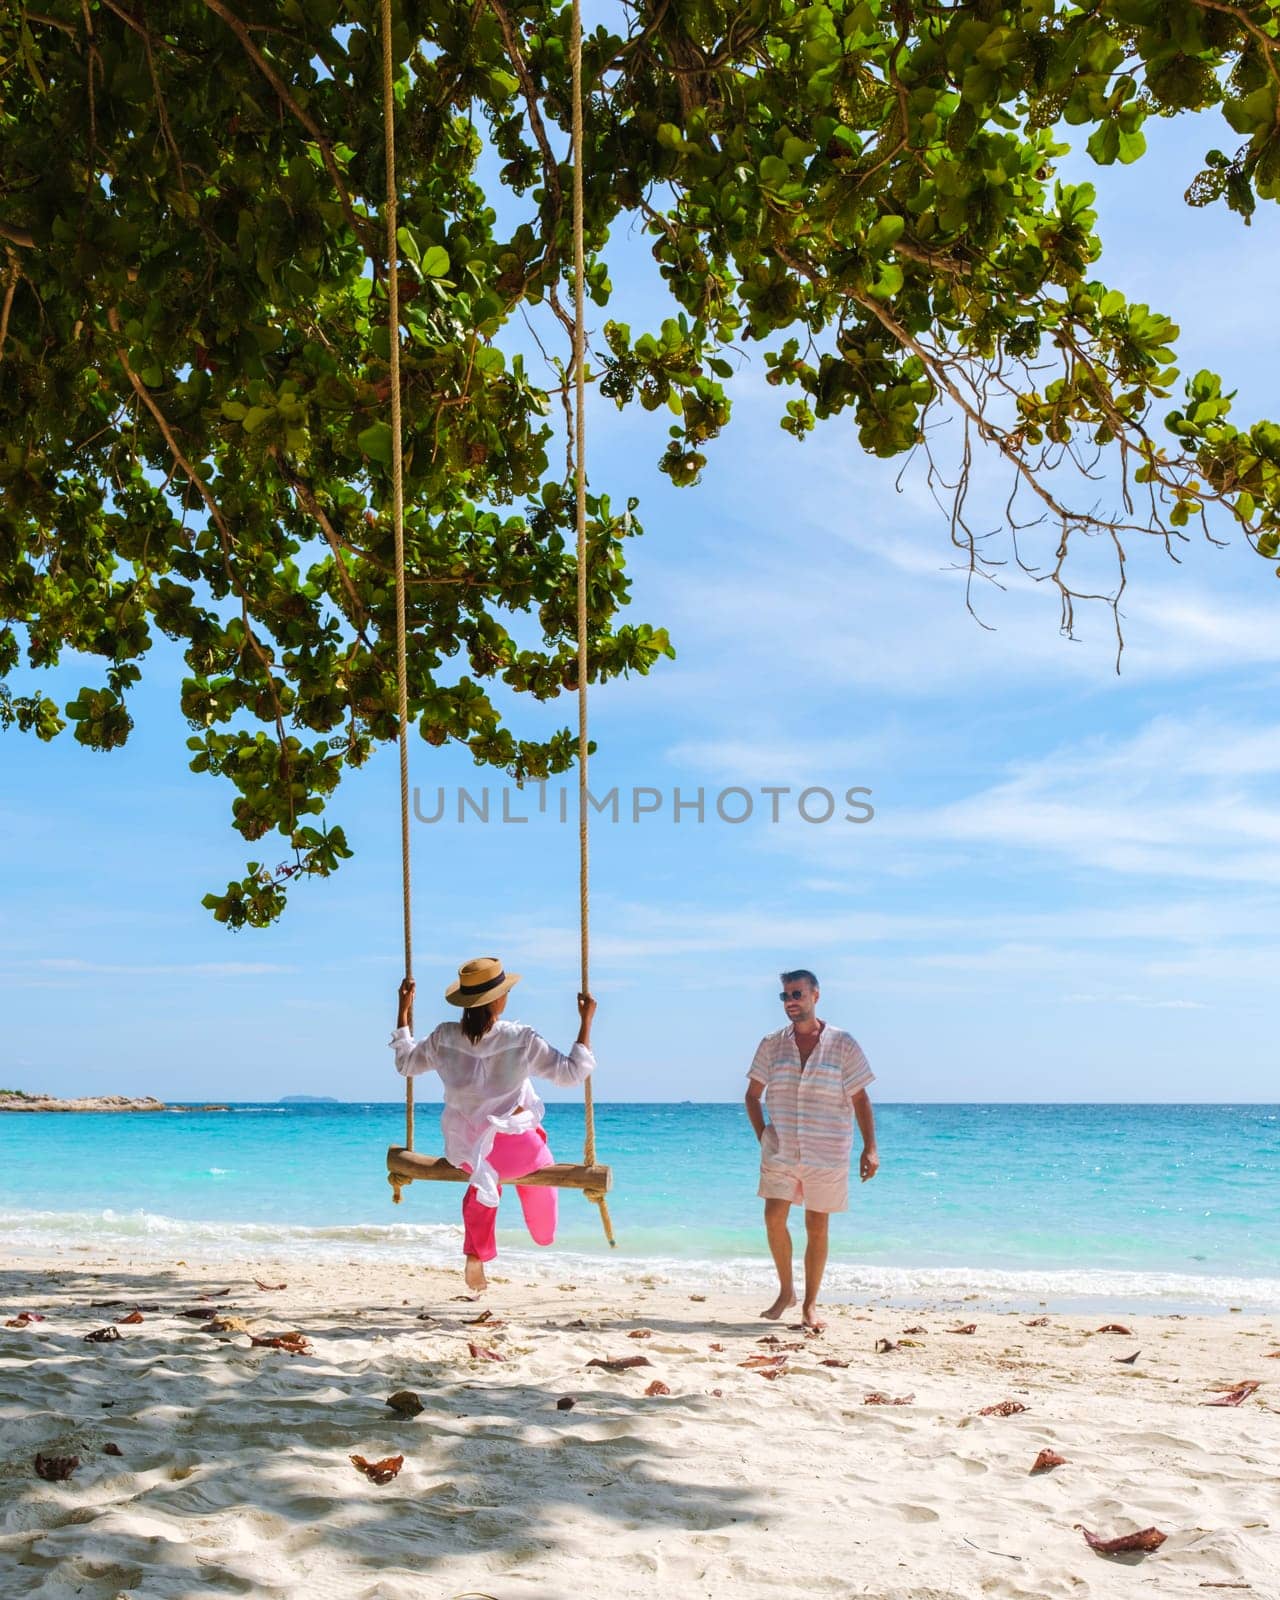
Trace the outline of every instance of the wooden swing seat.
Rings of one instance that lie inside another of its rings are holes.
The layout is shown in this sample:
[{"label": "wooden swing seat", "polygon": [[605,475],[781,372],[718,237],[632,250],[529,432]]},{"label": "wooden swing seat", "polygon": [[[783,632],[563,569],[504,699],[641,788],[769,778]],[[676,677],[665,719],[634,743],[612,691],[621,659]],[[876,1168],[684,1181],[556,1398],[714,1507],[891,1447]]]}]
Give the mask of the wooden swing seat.
[{"label": "wooden swing seat", "polygon": [[[397,1186],[407,1181],[437,1181],[471,1183],[471,1175],[441,1157],[422,1154],[401,1146],[390,1146],[387,1152],[388,1180]],[[611,1188],[612,1176],[609,1166],[556,1163],[522,1177],[503,1181],[520,1186],[538,1186],[604,1192]]]}]

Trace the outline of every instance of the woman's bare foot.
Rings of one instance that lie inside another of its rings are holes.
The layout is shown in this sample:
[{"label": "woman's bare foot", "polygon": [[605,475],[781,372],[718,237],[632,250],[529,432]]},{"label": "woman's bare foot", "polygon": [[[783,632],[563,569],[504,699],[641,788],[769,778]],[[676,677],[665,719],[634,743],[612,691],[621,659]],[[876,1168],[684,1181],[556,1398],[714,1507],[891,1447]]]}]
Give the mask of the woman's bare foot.
[{"label": "woman's bare foot", "polygon": [[824,1332],[827,1324],[818,1317],[815,1305],[806,1304],[802,1309],[802,1328],[807,1333],[819,1333]]},{"label": "woman's bare foot", "polygon": [[797,1303],[797,1298],[794,1291],[785,1291],[780,1293],[772,1305],[761,1313],[761,1317],[768,1320],[776,1321],[780,1319],[786,1311],[794,1307]]},{"label": "woman's bare foot", "polygon": [[475,1293],[486,1291],[488,1285],[483,1263],[478,1257],[467,1256],[464,1271],[464,1276],[467,1287]]}]

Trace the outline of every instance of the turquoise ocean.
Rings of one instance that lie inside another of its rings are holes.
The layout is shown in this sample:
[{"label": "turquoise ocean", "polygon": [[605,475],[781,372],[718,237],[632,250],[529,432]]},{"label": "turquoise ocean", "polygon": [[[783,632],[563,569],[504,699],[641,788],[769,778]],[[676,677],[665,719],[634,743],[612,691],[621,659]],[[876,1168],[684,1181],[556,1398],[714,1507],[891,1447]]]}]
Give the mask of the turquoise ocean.
[{"label": "turquoise ocean", "polygon": [[[873,1183],[853,1186],[850,1213],[833,1218],[829,1295],[832,1300],[957,1301],[970,1294],[997,1305],[1170,1310],[1280,1310],[1280,1106],[886,1104],[876,1107],[883,1170]],[[393,1207],[384,1167],[385,1146],[404,1139],[401,1104],[237,1105],[228,1110],[124,1114],[13,1114],[0,1116],[0,1226],[8,1259],[66,1251],[91,1258],[282,1260],[292,1257],[460,1264],[459,1185],[417,1183]],[[537,1251],[523,1235],[515,1195],[506,1193],[500,1217],[499,1248],[513,1270],[570,1276],[655,1272],[680,1283],[759,1289],[770,1281],[755,1186],[757,1147],[738,1104],[609,1104],[597,1107],[598,1150],[615,1172],[610,1200],[619,1248],[607,1250],[594,1207],[575,1192],[562,1194],[560,1239],[553,1253]],[[578,1160],[582,1145],[582,1105],[552,1104],[545,1125],[558,1159]],[[418,1149],[440,1150],[437,1105],[418,1106]]]}]

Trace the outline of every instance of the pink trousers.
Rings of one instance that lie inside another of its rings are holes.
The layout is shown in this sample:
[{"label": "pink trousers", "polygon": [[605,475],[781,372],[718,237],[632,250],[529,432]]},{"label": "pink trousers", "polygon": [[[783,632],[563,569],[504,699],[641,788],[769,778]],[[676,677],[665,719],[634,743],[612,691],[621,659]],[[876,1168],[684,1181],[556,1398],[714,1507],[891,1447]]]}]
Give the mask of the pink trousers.
[{"label": "pink trousers", "polygon": [[[542,1130],[538,1128],[523,1134],[497,1134],[488,1159],[500,1178],[515,1179],[555,1163]],[[497,1209],[483,1205],[477,1200],[475,1186],[468,1186],[463,1198],[464,1253],[483,1262],[493,1261],[497,1253],[495,1240]],[[518,1192],[527,1228],[535,1244],[548,1245],[554,1241],[558,1209],[558,1194],[554,1188],[520,1187]]]}]

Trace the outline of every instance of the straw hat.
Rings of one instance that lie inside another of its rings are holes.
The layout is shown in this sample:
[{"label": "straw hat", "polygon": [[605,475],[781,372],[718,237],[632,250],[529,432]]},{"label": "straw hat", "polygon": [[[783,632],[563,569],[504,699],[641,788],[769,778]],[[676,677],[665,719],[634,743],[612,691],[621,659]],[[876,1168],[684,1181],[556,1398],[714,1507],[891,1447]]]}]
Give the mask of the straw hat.
[{"label": "straw hat", "polygon": [[520,974],[505,972],[499,959],[495,957],[474,958],[459,967],[459,979],[445,990],[445,1000],[451,1004],[465,1008],[487,1005],[505,995],[520,979]]}]

